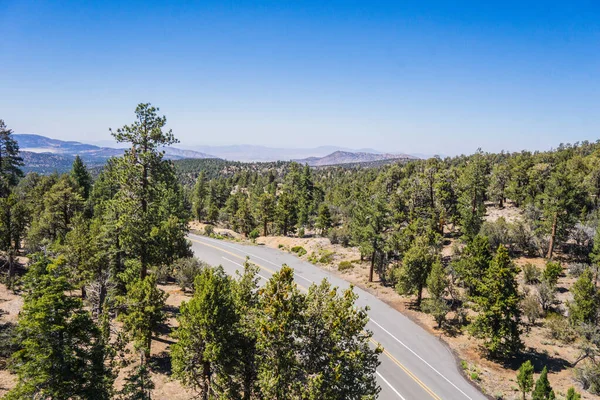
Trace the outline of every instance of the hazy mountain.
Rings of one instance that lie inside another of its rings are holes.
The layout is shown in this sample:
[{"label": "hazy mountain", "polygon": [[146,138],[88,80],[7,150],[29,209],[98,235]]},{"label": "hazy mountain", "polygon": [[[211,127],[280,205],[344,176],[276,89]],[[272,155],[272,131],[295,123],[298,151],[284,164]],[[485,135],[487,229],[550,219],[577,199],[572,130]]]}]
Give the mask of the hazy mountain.
[{"label": "hazy mountain", "polygon": [[188,148],[198,151],[211,154],[226,160],[247,162],[262,161],[266,162],[275,161],[286,161],[298,159],[303,159],[311,157],[323,157],[337,151],[358,152],[365,153],[382,154],[378,151],[373,149],[363,149],[355,150],[343,147],[335,146],[323,146],[311,148],[273,148],[264,146],[252,145],[231,145],[227,146],[185,146]]},{"label": "hazy mountain", "polygon": [[[123,155],[124,148],[103,147],[74,141],[64,141],[33,134],[14,134],[13,137],[18,143],[21,151],[41,154],[48,153],[56,155],[73,156],[80,155],[87,163],[98,163],[103,162],[110,157]],[[214,156],[196,151],[182,149],[171,147],[164,148],[166,158],[171,159],[196,158],[217,158]],[[42,158],[37,157],[36,160],[41,161]]]},{"label": "hazy mountain", "polygon": [[405,154],[388,154],[360,152],[336,151],[323,157],[310,157],[303,159],[296,160],[297,162],[311,166],[322,166],[344,164],[354,164],[374,162],[388,160],[397,160],[416,159],[417,157]]}]

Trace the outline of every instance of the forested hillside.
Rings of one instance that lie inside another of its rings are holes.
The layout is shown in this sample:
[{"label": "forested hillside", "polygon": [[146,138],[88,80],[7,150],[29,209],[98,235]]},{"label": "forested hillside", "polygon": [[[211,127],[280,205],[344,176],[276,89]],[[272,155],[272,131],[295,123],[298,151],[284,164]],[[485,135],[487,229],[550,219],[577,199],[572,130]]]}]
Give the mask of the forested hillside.
[{"label": "forested hillside", "polygon": [[[600,393],[600,366],[597,361],[600,333],[597,326],[600,307],[597,280],[600,257],[599,207],[600,183],[600,143],[583,142],[559,147],[552,151],[489,154],[479,151],[472,155],[441,159],[418,160],[373,168],[330,167],[314,169],[294,163],[281,167],[238,166],[235,172],[223,169],[219,174],[200,168],[194,186],[187,185],[194,218],[208,225],[206,234],[212,234],[213,226],[235,230],[254,241],[261,236],[328,237],[331,243],[358,248],[361,257],[353,263],[368,262],[367,282],[375,281],[413,300],[412,308],[431,314],[442,332],[456,336],[456,332],[476,338],[481,354],[501,368],[535,358],[537,373],[547,364],[566,394],[566,385],[578,385],[590,393]],[[297,246],[289,250],[315,263],[333,250],[323,250],[322,254],[308,254],[304,248]],[[548,347],[556,357],[539,357]],[[345,261],[338,269],[352,268],[352,263]],[[195,172],[189,171],[186,184]],[[331,264],[331,257],[322,264]]]},{"label": "forested hillside", "polygon": [[[111,132],[116,140],[129,146],[122,157],[111,158],[94,180],[81,158],[76,157],[68,174],[22,174],[23,161],[10,129],[0,119],[0,249],[2,258],[0,292],[0,394],[6,399],[106,399],[197,398],[260,399],[265,398],[374,399],[379,390],[375,376],[380,347],[369,344],[372,334],[364,329],[368,319],[366,310],[355,307],[356,295],[350,290],[340,291],[325,281],[301,293],[293,280],[293,270],[284,266],[259,291],[257,267],[247,261],[237,277],[227,276],[221,267],[210,266],[192,257],[187,235],[190,208],[172,162],[165,159],[161,148],[178,142],[172,133],[164,129],[166,122],[149,103],[137,106],[133,123]],[[175,292],[178,302],[168,302],[169,293]],[[174,392],[161,387],[175,384]]]}]

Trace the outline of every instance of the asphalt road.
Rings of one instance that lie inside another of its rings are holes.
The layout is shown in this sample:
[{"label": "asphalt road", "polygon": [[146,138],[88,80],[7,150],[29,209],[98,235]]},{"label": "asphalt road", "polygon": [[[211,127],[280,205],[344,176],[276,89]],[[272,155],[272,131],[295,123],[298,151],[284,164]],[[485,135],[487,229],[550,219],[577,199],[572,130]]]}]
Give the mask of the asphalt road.
[{"label": "asphalt road", "polygon": [[[373,332],[373,339],[381,344],[385,350],[380,357],[381,362],[377,375],[381,390],[379,399],[388,400],[418,400],[437,399],[478,400],[487,398],[461,375],[455,359],[448,348],[434,336],[428,333],[408,318],[375,297],[359,288],[354,289],[359,296],[357,306],[369,306],[370,321],[366,327]],[[217,240],[190,234],[189,238],[196,257],[212,265],[222,265],[227,273],[232,274],[241,269],[247,255],[254,264],[260,267],[261,280],[267,280],[284,263],[294,268],[296,281],[301,290],[305,290],[313,283],[317,283],[326,277],[333,285],[347,289],[349,283],[312,264],[305,262],[290,254],[262,246],[245,245]]]}]

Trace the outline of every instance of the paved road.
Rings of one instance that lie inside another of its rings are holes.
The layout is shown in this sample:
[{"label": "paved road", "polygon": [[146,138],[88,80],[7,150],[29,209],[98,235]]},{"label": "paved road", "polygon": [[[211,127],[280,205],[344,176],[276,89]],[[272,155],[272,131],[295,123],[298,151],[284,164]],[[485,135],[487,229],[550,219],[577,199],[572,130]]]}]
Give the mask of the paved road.
[{"label": "paved road", "polygon": [[[406,317],[372,295],[356,287],[355,292],[359,295],[358,306],[370,306],[368,329],[373,332],[373,338],[386,349],[380,358],[381,362],[377,375],[381,389],[379,399],[388,400],[420,400],[437,399],[478,400],[487,398],[461,375],[453,356],[447,347],[437,339]],[[241,269],[246,256],[255,264],[259,266],[261,279],[266,280],[285,263],[294,269],[296,282],[302,290],[326,277],[334,285],[346,289],[350,284],[309,263],[305,262],[290,254],[266,247],[245,245],[217,240],[189,234],[195,256],[213,265],[222,265],[226,272],[232,274]]]}]

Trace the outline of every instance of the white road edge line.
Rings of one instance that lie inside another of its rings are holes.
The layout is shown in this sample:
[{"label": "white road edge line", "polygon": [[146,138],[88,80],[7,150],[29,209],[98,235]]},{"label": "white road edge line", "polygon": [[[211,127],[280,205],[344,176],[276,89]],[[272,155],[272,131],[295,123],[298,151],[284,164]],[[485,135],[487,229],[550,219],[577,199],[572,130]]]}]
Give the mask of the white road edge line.
[{"label": "white road edge line", "polygon": [[[429,363],[399,339],[386,329],[378,323],[371,318],[368,319],[381,329],[415,356],[424,363],[432,370],[441,377],[462,394],[469,400],[474,400],[436,369]],[[377,372],[380,377],[389,386],[402,398],[403,398],[381,375]],[[240,251],[240,250],[232,246],[221,243],[219,243],[233,249]],[[269,261],[262,258],[254,255],[255,257],[263,260],[275,265],[277,265]],[[295,274],[306,280],[312,284],[313,282],[297,274]],[[237,265],[241,265],[234,262],[224,257],[223,258]],[[249,252],[248,254],[252,256]]]},{"label": "white road edge line", "polygon": [[[223,246],[237,251],[243,253],[244,253],[252,257],[259,259],[272,265],[277,267],[281,267],[281,265],[272,262],[259,256],[252,253],[241,250],[238,248],[219,241],[218,243]],[[295,272],[294,274],[299,277],[303,279],[311,284],[315,283],[314,282]]]},{"label": "white road edge line", "polygon": [[390,389],[397,395],[398,395],[400,399],[405,400],[407,400],[388,382],[377,370],[376,372],[377,376],[386,384],[387,384]]},{"label": "white road edge line", "polygon": [[446,381],[452,386],[465,396],[467,399],[472,400],[467,394],[442,374],[430,364],[420,356],[413,350],[405,344],[373,319],[369,318],[371,322],[372,322],[380,328],[400,344],[424,363],[431,369]]},{"label": "white road edge line", "polygon": [[[244,267],[244,266],[240,264],[225,257],[221,257],[224,259],[242,268]],[[266,277],[259,273],[257,273],[258,276],[267,281],[270,279]]]}]

